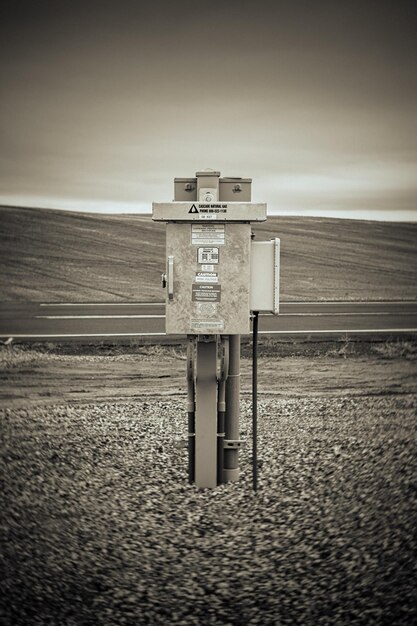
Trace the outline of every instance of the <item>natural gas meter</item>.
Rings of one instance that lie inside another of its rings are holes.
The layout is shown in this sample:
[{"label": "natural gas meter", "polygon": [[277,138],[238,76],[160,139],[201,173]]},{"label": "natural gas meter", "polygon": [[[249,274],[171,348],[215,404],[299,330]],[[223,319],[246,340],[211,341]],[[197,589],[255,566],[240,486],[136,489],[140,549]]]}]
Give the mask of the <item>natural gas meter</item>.
[{"label": "natural gas meter", "polygon": [[[255,255],[256,262],[251,270],[251,252],[254,244],[251,240],[251,223],[266,221],[266,203],[250,203],[250,180],[236,178],[220,179],[220,172],[197,172],[195,179],[175,179],[175,196],[181,199],[170,203],[153,203],[153,220],[167,222],[166,239],[166,270],[162,280],[166,288],[166,334],[204,335],[219,334],[231,335],[248,334],[250,330],[250,312],[256,304],[251,293],[251,281],[261,282],[266,268],[261,267],[263,257],[270,265],[270,252]],[[273,297],[265,299],[262,289],[262,308],[267,301],[277,310],[278,268],[275,255],[267,274],[272,276],[272,284],[267,286],[274,291]],[[276,255],[276,244],[272,252]],[[191,200],[185,200],[188,193]]]}]

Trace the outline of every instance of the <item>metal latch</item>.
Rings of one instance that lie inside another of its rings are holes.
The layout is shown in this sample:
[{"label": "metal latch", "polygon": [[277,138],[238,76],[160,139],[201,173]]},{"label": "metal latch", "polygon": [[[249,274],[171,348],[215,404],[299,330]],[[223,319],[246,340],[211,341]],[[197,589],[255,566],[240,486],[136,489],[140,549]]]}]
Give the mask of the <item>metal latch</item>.
[{"label": "metal latch", "polygon": [[216,202],[218,198],[218,193],[216,188],[201,188],[199,191],[199,202],[205,202],[209,203]]}]

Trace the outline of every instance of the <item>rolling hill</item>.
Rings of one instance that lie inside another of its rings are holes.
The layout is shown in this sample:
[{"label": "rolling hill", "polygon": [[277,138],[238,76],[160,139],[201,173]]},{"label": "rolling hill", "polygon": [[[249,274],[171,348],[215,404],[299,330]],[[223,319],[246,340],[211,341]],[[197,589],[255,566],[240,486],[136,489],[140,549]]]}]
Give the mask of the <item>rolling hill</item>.
[{"label": "rolling hill", "polygon": [[[0,289],[3,301],[85,302],[134,301],[163,301],[164,293],[160,286],[160,275],[164,267],[165,225],[153,222],[148,215],[116,215],[79,213],[60,210],[0,207]],[[278,235],[281,239],[281,299],[286,300],[398,300],[417,299],[417,224],[356,221],[325,218],[271,217],[268,221],[252,228],[260,241]]]}]

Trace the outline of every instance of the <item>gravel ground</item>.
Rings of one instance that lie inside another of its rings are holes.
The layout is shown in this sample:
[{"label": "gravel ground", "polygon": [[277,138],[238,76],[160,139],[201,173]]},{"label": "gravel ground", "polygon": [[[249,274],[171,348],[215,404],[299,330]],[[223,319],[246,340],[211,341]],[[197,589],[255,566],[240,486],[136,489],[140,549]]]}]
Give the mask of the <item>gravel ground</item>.
[{"label": "gravel ground", "polygon": [[256,495],[251,490],[250,402],[242,401],[242,436],[249,441],[241,456],[242,480],[202,492],[187,484],[187,467],[185,401],[175,400],[7,409],[0,411],[2,438],[1,462],[3,478],[1,516],[2,541],[1,622],[4,626],[49,624],[55,626],[177,624],[213,625],[346,624],[416,624],[416,489],[417,485],[416,398],[413,394],[358,397],[265,398],[259,401],[260,435],[260,488]]}]

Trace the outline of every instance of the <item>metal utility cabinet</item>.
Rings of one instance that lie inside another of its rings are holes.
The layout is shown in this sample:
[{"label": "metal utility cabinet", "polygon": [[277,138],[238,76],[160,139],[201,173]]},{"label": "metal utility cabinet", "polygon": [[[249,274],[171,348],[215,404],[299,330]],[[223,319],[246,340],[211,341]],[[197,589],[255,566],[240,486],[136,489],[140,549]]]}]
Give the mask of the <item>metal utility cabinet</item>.
[{"label": "metal utility cabinet", "polygon": [[229,334],[244,334],[250,331],[249,311],[250,253],[250,225],[241,223],[232,224],[215,222],[209,223],[195,223],[189,224],[170,223],[167,227],[167,267],[168,299],[166,305],[166,332],[201,335],[214,333]]},{"label": "metal utility cabinet", "polygon": [[198,171],[195,178],[178,178],[174,180],[175,194],[174,203],[153,203],[153,220],[167,222],[166,241],[166,267],[162,280],[166,293],[166,334],[186,334],[188,338],[187,360],[189,437],[189,479],[200,487],[210,487],[239,478],[238,451],[242,443],[239,438],[239,385],[240,335],[250,333],[250,311],[278,312],[279,266],[279,239],[268,242],[253,242],[251,234],[251,223],[264,221],[266,217],[266,204],[251,203],[251,179],[220,178],[220,172]]}]

